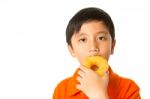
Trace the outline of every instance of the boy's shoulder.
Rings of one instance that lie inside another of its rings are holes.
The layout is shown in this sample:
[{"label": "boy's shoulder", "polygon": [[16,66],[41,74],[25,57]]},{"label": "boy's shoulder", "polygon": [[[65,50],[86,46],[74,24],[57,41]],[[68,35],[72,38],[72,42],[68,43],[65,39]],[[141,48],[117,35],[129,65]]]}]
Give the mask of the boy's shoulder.
[{"label": "boy's shoulder", "polygon": [[54,94],[58,94],[61,93],[61,95],[65,95],[63,96],[70,95],[74,94],[80,91],[76,88],[77,83],[78,83],[76,79],[76,77],[79,75],[77,74],[78,68],[75,73],[74,72],[73,76],[66,78],[59,82],[56,87],[55,90]]},{"label": "boy's shoulder", "polygon": [[[109,91],[110,96],[114,98],[111,99],[115,98],[118,99],[118,98],[120,99],[124,98],[122,99],[129,99],[129,97],[134,97],[131,99],[140,99],[140,93],[139,95],[140,89],[136,83],[132,79],[121,76],[115,73],[111,70],[110,69],[110,73],[109,77],[110,76],[108,89]],[[137,97],[139,98],[134,98]]]},{"label": "boy's shoulder", "polygon": [[[110,80],[115,81],[115,83],[117,84],[117,86],[122,88],[136,88],[136,89],[139,89],[138,85],[136,84],[136,82],[133,80],[132,79],[125,77],[119,75],[113,72],[111,69],[112,74],[110,74],[111,77],[110,77]],[[112,78],[112,79],[111,79]],[[115,79],[115,80],[114,79]]]},{"label": "boy's shoulder", "polygon": [[123,88],[124,90],[128,91],[132,90],[133,92],[133,90],[137,91],[140,90],[140,89],[136,82],[133,80],[132,79],[120,76],[119,75],[120,79],[119,87]]},{"label": "boy's shoulder", "polygon": [[[140,97],[139,93],[140,91],[140,89],[136,82],[133,80],[132,79],[121,76],[115,73],[113,73],[113,78],[111,78],[116,80],[113,81],[112,79],[111,86],[113,86],[113,88],[118,96],[119,97],[128,97],[132,95],[133,95],[134,98],[134,95]],[[112,89],[111,91],[113,91]],[[113,84],[114,83],[116,84]]]},{"label": "boy's shoulder", "polygon": [[126,77],[121,76],[114,72],[113,71],[110,67],[109,71],[110,73],[109,77],[110,75],[110,79],[112,82],[116,82],[118,86],[121,85],[121,86],[124,85],[124,86],[129,85],[127,86],[132,85],[137,86],[137,85],[134,80],[131,79]]},{"label": "boy's shoulder", "polygon": [[[71,78],[70,76],[69,78],[67,78],[58,83],[54,91],[53,95],[53,99],[61,99],[63,97],[67,96],[66,95],[68,83],[70,82]],[[65,98],[63,98],[63,99],[64,99]]]},{"label": "boy's shoulder", "polygon": [[67,77],[69,78],[66,78],[59,82],[57,86],[60,87],[60,86],[64,86],[68,85],[68,84],[72,77]]}]

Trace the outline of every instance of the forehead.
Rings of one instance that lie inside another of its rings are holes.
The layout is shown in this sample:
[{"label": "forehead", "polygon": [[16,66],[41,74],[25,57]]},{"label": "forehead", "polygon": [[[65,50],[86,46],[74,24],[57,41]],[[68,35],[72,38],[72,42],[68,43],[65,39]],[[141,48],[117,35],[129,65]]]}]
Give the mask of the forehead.
[{"label": "forehead", "polygon": [[103,21],[89,21],[84,23],[83,23],[79,31],[78,32],[74,32],[74,35],[78,35],[91,34],[109,34],[109,30],[108,29],[104,23]]}]

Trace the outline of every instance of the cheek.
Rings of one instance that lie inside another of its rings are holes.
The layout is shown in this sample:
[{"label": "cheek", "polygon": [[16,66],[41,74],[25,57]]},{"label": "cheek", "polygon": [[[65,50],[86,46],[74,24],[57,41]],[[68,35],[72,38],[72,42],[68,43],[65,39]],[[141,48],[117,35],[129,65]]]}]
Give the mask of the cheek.
[{"label": "cheek", "polygon": [[104,56],[108,61],[110,54],[111,56],[111,45],[106,45],[106,46],[101,48],[101,52],[100,50],[102,56]]},{"label": "cheek", "polygon": [[75,55],[78,60],[80,64],[82,64],[87,54],[85,50],[82,48],[76,48],[75,51]]}]

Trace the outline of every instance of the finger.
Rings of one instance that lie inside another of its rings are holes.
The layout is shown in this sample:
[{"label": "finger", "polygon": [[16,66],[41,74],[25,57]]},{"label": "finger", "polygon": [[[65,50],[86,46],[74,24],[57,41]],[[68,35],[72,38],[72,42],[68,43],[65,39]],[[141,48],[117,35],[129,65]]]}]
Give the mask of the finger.
[{"label": "finger", "polygon": [[104,74],[103,78],[107,80],[108,78],[109,80],[109,71],[107,70]]},{"label": "finger", "polygon": [[110,75],[109,74],[109,70],[105,70],[105,72],[104,70],[102,76]]},{"label": "finger", "polygon": [[109,75],[109,70],[105,70],[104,73],[105,74]]},{"label": "finger", "polygon": [[80,83],[81,83],[82,78],[79,76],[77,76],[76,80]]},{"label": "finger", "polygon": [[109,75],[109,70],[107,70],[106,73],[107,74]]},{"label": "finger", "polygon": [[86,73],[87,72],[91,69],[89,69],[87,68],[81,65],[80,64],[79,69]]},{"label": "finger", "polygon": [[109,75],[109,71],[108,69],[105,73],[108,77]]},{"label": "finger", "polygon": [[78,70],[78,75],[83,78],[84,74],[85,74],[82,70]]},{"label": "finger", "polygon": [[77,84],[76,87],[77,89],[81,90],[81,84]]}]

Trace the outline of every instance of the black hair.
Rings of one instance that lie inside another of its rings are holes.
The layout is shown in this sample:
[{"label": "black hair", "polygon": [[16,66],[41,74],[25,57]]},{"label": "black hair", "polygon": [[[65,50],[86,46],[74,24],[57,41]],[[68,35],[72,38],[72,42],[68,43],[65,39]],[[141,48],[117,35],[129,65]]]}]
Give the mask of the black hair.
[{"label": "black hair", "polygon": [[68,45],[71,45],[71,39],[74,33],[78,33],[79,32],[81,27],[85,22],[92,21],[100,21],[104,22],[104,23],[108,29],[111,36],[113,42],[115,39],[115,30],[113,22],[111,18],[108,13],[107,13],[103,10],[99,8],[93,7],[88,7],[90,8],[86,8],[82,9],[75,14],[70,20],[67,26],[66,31],[66,43],[67,41]]}]

